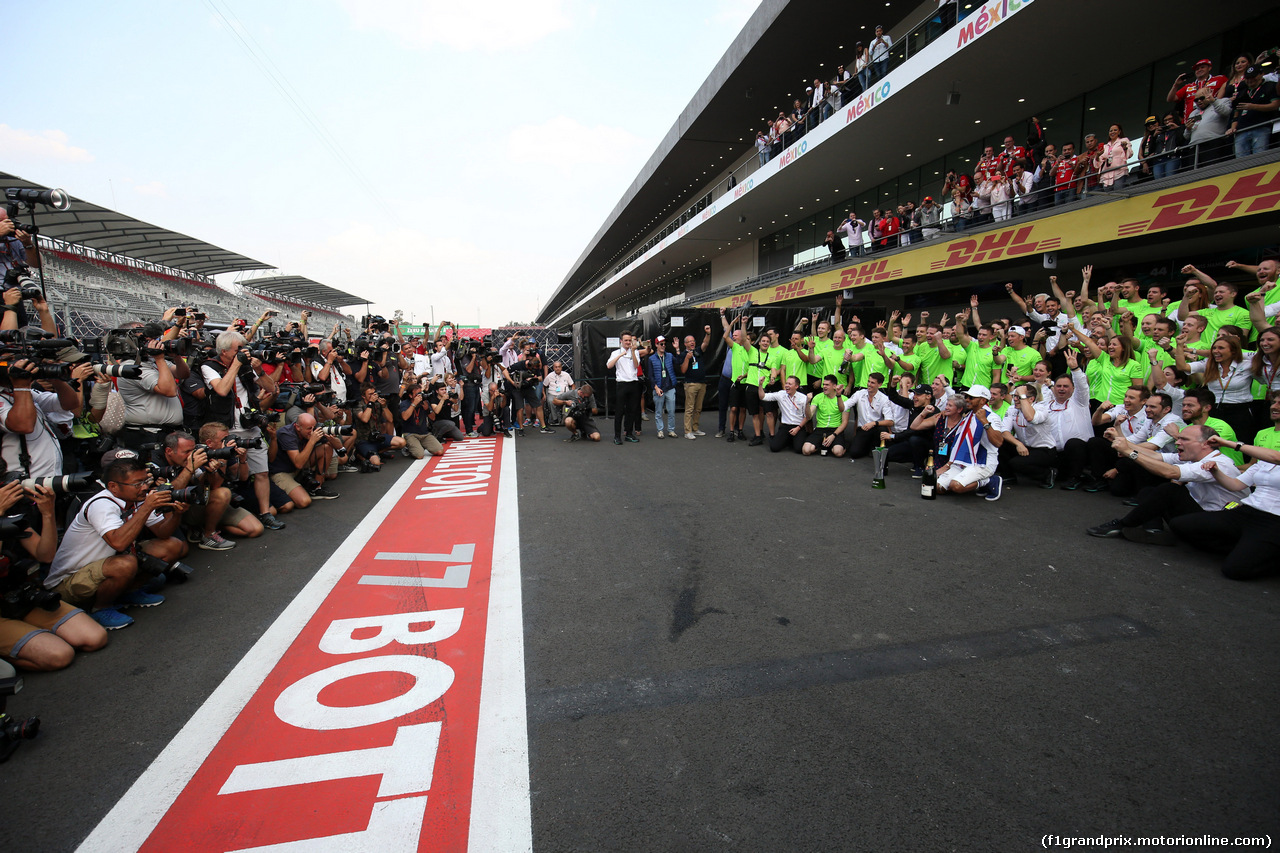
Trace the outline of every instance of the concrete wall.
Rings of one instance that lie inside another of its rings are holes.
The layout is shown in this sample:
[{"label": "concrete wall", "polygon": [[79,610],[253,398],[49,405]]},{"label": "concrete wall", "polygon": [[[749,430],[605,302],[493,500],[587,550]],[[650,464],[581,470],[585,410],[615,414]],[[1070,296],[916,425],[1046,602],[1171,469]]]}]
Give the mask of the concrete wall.
[{"label": "concrete wall", "polygon": [[758,255],[756,240],[751,240],[738,247],[712,258],[711,265],[712,271],[710,288],[715,289],[742,281],[757,275]]}]

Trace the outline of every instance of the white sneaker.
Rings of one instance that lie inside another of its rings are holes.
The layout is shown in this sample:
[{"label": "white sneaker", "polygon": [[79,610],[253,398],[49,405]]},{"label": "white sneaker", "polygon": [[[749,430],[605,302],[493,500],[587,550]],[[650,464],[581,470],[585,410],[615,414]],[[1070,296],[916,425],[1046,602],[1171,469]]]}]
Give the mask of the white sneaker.
[{"label": "white sneaker", "polygon": [[701,437],[706,435],[706,433],[700,430],[695,430],[692,434],[696,437]]},{"label": "white sneaker", "polygon": [[663,432],[659,431],[658,433],[657,431],[657,438],[661,440],[665,437]]},{"label": "white sneaker", "polygon": [[691,440],[696,440],[696,434],[689,432],[685,434],[684,438]]},{"label": "white sneaker", "polygon": [[666,435],[673,438],[677,437],[677,433],[673,430],[669,430]]}]

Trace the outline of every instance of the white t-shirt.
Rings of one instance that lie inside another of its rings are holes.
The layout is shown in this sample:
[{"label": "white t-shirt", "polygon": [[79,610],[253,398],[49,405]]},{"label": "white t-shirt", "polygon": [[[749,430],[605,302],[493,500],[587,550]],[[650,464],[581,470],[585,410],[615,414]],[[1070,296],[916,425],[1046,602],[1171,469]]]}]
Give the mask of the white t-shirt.
[{"label": "white t-shirt", "polygon": [[544,384],[548,391],[554,395],[562,393],[570,389],[574,383],[571,376],[568,372],[562,371],[559,375],[553,370],[546,375]]},{"label": "white t-shirt", "polygon": [[[103,537],[123,526],[126,521],[126,502],[111,494],[109,490],[103,489],[88,500],[66,529],[44,584],[46,588],[53,589],[64,579],[91,563],[117,554]],[[152,512],[147,520],[147,527],[160,523],[164,519],[160,513]]]},{"label": "white t-shirt", "polygon": [[[234,380],[234,387],[233,392],[236,398],[235,409],[241,411],[251,407],[248,397],[248,393],[237,371]],[[208,388],[208,395],[216,394],[212,387],[223,377],[216,371],[207,365],[203,365],[200,370]],[[247,364],[239,369],[246,370],[251,369]]]},{"label": "white t-shirt", "polygon": [[430,355],[431,369],[431,373],[442,378],[448,373],[454,373],[453,364],[452,360],[447,349],[439,352],[434,352]]},{"label": "white t-shirt", "polygon": [[[63,474],[63,457],[56,427],[51,419],[52,414],[64,412],[56,394],[38,390],[20,391],[16,394],[31,394],[36,410],[36,424],[34,430],[25,436],[27,448],[31,461],[29,474],[34,477],[59,476]],[[0,452],[9,472],[22,471],[20,460],[21,443],[17,435],[6,426],[15,395],[12,390],[5,390],[0,396]]]},{"label": "white t-shirt", "polygon": [[1248,489],[1238,492],[1230,490],[1218,483],[1211,472],[1202,469],[1203,462],[1212,459],[1216,462],[1218,469],[1228,476],[1239,479],[1240,474],[1233,461],[1216,450],[1200,460],[1192,462],[1181,461],[1177,453],[1162,453],[1161,457],[1166,463],[1176,466],[1180,472],[1175,481],[1186,485],[1189,494],[1202,509],[1210,511],[1220,510],[1230,501],[1241,501],[1248,496]]},{"label": "white t-shirt", "polygon": [[[345,402],[347,397],[346,383],[341,369],[336,361],[330,367],[330,374],[328,380],[331,389],[335,394],[336,402]],[[320,382],[319,375],[326,365],[324,361],[313,361],[311,364],[312,376],[315,377],[315,381]]]},{"label": "white t-shirt", "polygon": [[1254,487],[1254,492],[1240,502],[1257,509],[1280,517],[1280,466],[1259,460],[1239,475],[1238,479],[1250,486]]}]

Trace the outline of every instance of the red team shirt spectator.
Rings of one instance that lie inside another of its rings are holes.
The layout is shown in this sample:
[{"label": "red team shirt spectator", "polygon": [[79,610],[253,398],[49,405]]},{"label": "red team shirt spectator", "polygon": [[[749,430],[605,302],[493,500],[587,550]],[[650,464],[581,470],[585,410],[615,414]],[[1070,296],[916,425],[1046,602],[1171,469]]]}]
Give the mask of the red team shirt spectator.
[{"label": "red team shirt spectator", "polygon": [[1186,78],[1185,73],[1178,76],[1167,98],[1168,102],[1173,103],[1182,102],[1184,109],[1183,124],[1195,108],[1194,99],[1195,93],[1206,86],[1216,92],[1221,90],[1228,81],[1226,75],[1212,75],[1212,62],[1206,58],[1195,62],[1193,80],[1180,85]]}]

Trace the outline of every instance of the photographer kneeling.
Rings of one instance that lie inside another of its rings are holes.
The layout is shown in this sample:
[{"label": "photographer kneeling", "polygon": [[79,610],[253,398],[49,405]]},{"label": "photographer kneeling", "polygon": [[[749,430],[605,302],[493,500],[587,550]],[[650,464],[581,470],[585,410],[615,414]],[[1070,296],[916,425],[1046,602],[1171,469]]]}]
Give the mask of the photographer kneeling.
[{"label": "photographer kneeling", "polygon": [[327,477],[334,451],[342,448],[342,440],[337,436],[326,434],[312,415],[303,413],[291,424],[277,429],[275,433],[276,454],[269,464],[270,477],[273,484],[286,493],[297,508],[306,508],[315,500],[335,499],[340,495],[324,488],[323,481]]},{"label": "photographer kneeling", "polygon": [[423,459],[425,455],[440,456],[444,451],[443,446],[433,433],[431,427],[430,401],[427,388],[421,383],[429,380],[429,375],[424,375],[422,382],[418,382],[410,389],[402,393],[401,414],[404,430],[402,436],[409,452],[415,459]]},{"label": "photographer kneeling", "polygon": [[[247,451],[226,445],[220,440],[216,448],[212,444],[198,445],[192,435],[179,431],[168,434],[162,445],[153,451],[151,461],[159,467],[161,475],[175,489],[208,487],[208,494],[204,506],[194,502],[183,515],[183,523],[194,532],[187,538],[203,550],[223,551],[234,549],[235,543],[224,539],[218,532],[219,528],[232,535],[248,538],[260,536],[263,531],[262,523],[248,511],[231,505],[232,493],[226,482],[238,482],[247,477]],[[223,441],[228,433],[224,425],[211,423],[202,428],[202,433],[221,434]]]},{"label": "photographer kneeling", "polygon": [[564,405],[564,425],[570,432],[569,442],[585,439],[598,442],[602,437],[591,417],[599,412],[592,387],[589,383],[585,383],[575,390],[568,390],[556,396],[553,401],[556,405]]},{"label": "photographer kneeling", "polygon": [[394,435],[394,425],[391,414],[383,402],[374,385],[364,384],[361,393],[362,405],[355,410],[354,420],[357,458],[361,460],[361,473],[370,473],[380,470],[382,461],[378,454],[384,450],[404,447],[406,443],[403,437]]},{"label": "photographer kneeling", "polygon": [[120,612],[120,607],[148,607],[162,604],[164,597],[140,589],[138,551],[171,565],[189,553],[186,542],[173,536],[188,505],[174,500],[168,490],[152,489],[153,480],[136,452],[116,449],[104,455],[102,480],[107,487],[87,500],[67,527],[43,586],[60,594],[69,604],[85,608],[97,623],[108,630],[127,627],[134,619]]},{"label": "photographer kneeling", "polygon": [[[45,671],[61,669],[72,662],[76,651],[94,651],[107,645],[107,632],[83,611],[42,588],[33,575],[39,564],[53,561],[57,548],[57,532],[53,491],[38,484],[33,491],[26,491],[19,480],[0,487],[0,517],[25,508],[22,525],[4,524],[0,531],[0,546],[3,550],[0,575],[4,593],[0,606],[0,657],[23,669]],[[38,513],[38,529],[33,517]]]}]

